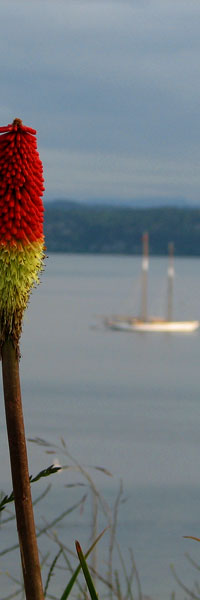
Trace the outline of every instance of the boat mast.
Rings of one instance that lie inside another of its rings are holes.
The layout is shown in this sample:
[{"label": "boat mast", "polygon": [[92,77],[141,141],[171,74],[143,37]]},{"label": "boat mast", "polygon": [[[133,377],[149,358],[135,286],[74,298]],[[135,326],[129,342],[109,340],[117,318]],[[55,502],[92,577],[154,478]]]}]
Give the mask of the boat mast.
[{"label": "boat mast", "polygon": [[147,321],[147,281],[149,262],[149,240],[148,233],[144,232],[142,239],[143,243],[143,249],[142,270],[142,289],[141,308],[141,320],[143,321]]},{"label": "boat mast", "polygon": [[173,301],[173,292],[174,272],[174,245],[172,242],[168,244],[169,261],[168,270],[168,285],[167,304],[167,321],[172,321]]}]

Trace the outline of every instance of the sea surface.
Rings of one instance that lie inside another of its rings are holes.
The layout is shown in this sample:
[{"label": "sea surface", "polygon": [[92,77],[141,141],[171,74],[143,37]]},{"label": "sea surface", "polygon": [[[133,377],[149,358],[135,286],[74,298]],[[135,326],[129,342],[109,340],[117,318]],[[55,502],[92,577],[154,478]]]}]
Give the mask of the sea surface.
[{"label": "sea surface", "polygon": [[[25,316],[21,347],[21,382],[27,439],[41,438],[49,443],[47,447],[28,441],[30,472],[34,475],[55,461],[69,467],[48,479],[32,485],[34,499],[40,494],[51,480],[52,488],[49,493],[36,507],[36,522],[43,526],[75,503],[87,492],[88,497],[75,512],[52,528],[73,551],[76,537],[87,549],[89,542],[94,501],[90,498],[88,483],[78,469],[73,470],[74,460],[84,468],[112,512],[122,480],[123,488],[118,505],[116,535],[129,571],[131,563],[130,548],[132,548],[140,579],[143,594],[157,600],[168,600],[174,589],[178,600],[187,596],[176,582],[170,568],[171,563],[185,587],[192,588],[200,579],[200,575],[185,553],[200,565],[200,543],[182,537],[188,535],[200,537],[200,331],[190,334],[134,333],[105,330],[102,317],[114,314],[138,314],[140,302],[140,258],[120,256],[49,254],[40,287],[34,290]],[[200,259],[175,258],[176,277],[174,284],[174,319],[200,319]],[[2,556],[1,551],[17,542],[12,521],[1,527],[0,578],[1,599],[13,591],[17,585],[4,573],[20,578],[17,554],[13,551]],[[164,316],[166,309],[166,284],[167,258],[152,258],[150,262],[148,297],[149,313]],[[6,494],[12,490],[4,415],[3,396],[1,390],[0,435],[1,471],[1,488]],[[52,595],[59,598],[69,577],[69,572],[57,570],[51,584]],[[107,551],[110,541],[109,529],[99,543],[99,569],[106,569]],[[48,537],[41,536],[43,555],[53,543],[52,559],[59,548]],[[96,527],[98,532],[108,523],[101,512]],[[114,559],[121,575],[122,568],[116,551]],[[55,454],[49,453],[54,445]],[[112,476],[100,469],[108,470]]]}]

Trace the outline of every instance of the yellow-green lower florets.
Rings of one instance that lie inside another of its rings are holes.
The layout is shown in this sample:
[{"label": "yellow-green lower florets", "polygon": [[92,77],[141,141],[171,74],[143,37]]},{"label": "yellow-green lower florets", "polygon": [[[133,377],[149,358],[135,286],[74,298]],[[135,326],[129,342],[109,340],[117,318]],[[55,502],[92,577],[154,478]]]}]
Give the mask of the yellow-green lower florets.
[{"label": "yellow-green lower florets", "polygon": [[22,245],[9,245],[1,244],[0,247],[0,344],[1,346],[8,337],[12,338],[17,349],[21,333],[23,313],[27,306],[31,290],[35,285],[39,283],[39,274],[43,268],[44,250],[44,238],[30,244]]}]

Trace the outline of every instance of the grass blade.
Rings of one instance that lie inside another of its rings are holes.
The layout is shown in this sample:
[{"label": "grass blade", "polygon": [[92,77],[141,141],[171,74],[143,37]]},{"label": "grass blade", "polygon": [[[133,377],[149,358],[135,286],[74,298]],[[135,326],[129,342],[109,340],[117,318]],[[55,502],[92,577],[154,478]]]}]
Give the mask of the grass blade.
[{"label": "grass blade", "polygon": [[78,541],[76,541],[76,548],[78,556],[81,566],[87,585],[91,598],[91,600],[98,600],[98,598],[93,582],[88,569],[87,564],[80,545]]},{"label": "grass blade", "polygon": [[[81,563],[76,569],[73,574],[70,580],[61,597],[60,600],[66,600],[68,597],[74,584],[81,569]],[[93,549],[104,534],[107,529],[106,527],[99,535],[93,543],[88,550],[85,555],[85,558],[87,558],[92,551]]]},{"label": "grass blade", "polygon": [[58,559],[62,553],[62,547],[57,554],[54,558],[54,559],[50,567],[46,582],[44,589],[44,597],[46,597],[47,592],[50,580],[53,574],[54,570],[54,568]]}]

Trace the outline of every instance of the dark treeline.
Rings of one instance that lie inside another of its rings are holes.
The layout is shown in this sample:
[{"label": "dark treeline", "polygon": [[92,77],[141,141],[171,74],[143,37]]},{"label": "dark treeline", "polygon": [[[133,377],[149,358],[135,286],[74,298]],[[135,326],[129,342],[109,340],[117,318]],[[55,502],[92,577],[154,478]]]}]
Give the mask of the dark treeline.
[{"label": "dark treeline", "polygon": [[135,254],[141,254],[141,239],[143,231],[148,231],[150,238],[150,253],[156,255],[166,255],[169,241],[174,242],[176,256],[200,256],[200,209],[192,208],[161,207],[157,208],[134,208],[110,207],[90,205],[83,205],[65,201],[46,204],[45,209],[45,230],[47,250],[51,252],[94,253]]}]

